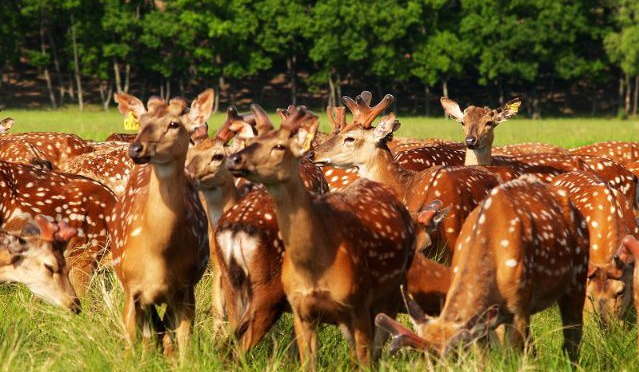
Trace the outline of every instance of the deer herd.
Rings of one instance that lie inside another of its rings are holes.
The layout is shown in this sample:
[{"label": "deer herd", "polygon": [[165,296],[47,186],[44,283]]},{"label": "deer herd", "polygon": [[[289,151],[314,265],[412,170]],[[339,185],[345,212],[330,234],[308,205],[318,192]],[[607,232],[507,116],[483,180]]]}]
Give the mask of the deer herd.
[{"label": "deer herd", "polygon": [[[317,328],[322,323],[337,325],[350,347],[353,364],[365,368],[375,364],[390,337],[392,352],[405,346],[438,356],[453,354],[471,345],[500,343],[517,350],[531,344],[530,316],[557,304],[563,324],[564,350],[573,362],[577,361],[585,313],[596,318],[603,329],[622,319],[632,300],[639,307],[639,273],[633,271],[639,255],[639,228],[639,143],[604,142],[570,150],[538,142],[492,147],[497,126],[517,114],[521,102],[517,98],[496,109],[472,106],[463,109],[449,97],[440,99],[445,113],[463,126],[464,142],[393,138],[401,123],[392,112],[382,116],[395,99],[389,94],[373,106],[371,92],[364,91],[354,99],[344,96],[344,107],[327,107],[331,133],[318,132],[319,117],[302,105],[279,110],[279,129],[261,107],[254,103],[246,114],[231,106],[215,137],[208,137],[208,123],[215,95],[209,88],[193,100],[150,98],[146,104],[125,92],[114,95],[121,114],[140,123],[137,135],[114,133],[104,142],[91,141],[63,133],[11,133],[13,118],[0,121],[0,281],[24,283],[38,298],[76,312],[99,267],[112,268],[124,291],[123,323],[130,346],[141,338],[146,345],[158,344],[167,356],[176,352],[182,360],[188,347],[195,311],[195,287],[208,269],[212,276],[212,315],[244,352],[258,344],[284,312],[292,313],[301,366],[314,370],[319,350]],[[399,313],[409,314],[414,331],[395,320]]]}]

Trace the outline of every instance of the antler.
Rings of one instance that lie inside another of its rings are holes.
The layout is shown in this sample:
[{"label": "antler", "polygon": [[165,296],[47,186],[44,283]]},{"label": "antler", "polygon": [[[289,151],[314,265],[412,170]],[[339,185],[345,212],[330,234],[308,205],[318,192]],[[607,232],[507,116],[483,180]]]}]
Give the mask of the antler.
[{"label": "antler", "polygon": [[327,115],[332,127],[331,134],[336,134],[341,131],[341,130],[346,124],[345,111],[345,107],[336,107],[328,106],[326,109]]},{"label": "antler", "polygon": [[427,345],[426,341],[412,331],[383,313],[379,313],[375,319],[375,325],[380,328],[390,333],[392,339],[390,352],[394,354],[403,347],[410,347],[419,350],[425,350]]},{"label": "antler", "polygon": [[257,132],[260,134],[272,130],[274,127],[270,119],[264,109],[260,105],[256,104],[252,104],[250,107],[252,113],[255,119]]},{"label": "antler", "polygon": [[230,106],[227,110],[227,118],[218,131],[215,138],[225,143],[229,141],[234,137],[236,133],[233,129],[233,124],[236,124],[238,122],[244,122],[256,127],[256,119],[254,113],[240,114],[235,106]]},{"label": "antler", "polygon": [[295,109],[295,107],[294,105],[290,105],[285,109],[278,108],[277,111],[276,109],[278,115],[280,116],[281,120],[285,120]]},{"label": "antler", "polygon": [[305,123],[310,120],[317,120],[317,116],[306,108],[305,106],[297,106],[294,111],[289,114],[282,123],[281,128],[288,130],[292,134],[297,132],[303,125]]},{"label": "antler", "polygon": [[342,100],[343,102],[353,114],[353,121],[344,127],[342,131],[348,131],[359,125],[363,126],[365,128],[370,128],[372,123],[378,115],[382,113],[394,101],[394,97],[389,94],[385,95],[383,99],[378,104],[371,108],[370,105],[372,94],[368,91],[364,91],[353,100],[351,97],[344,96]]}]

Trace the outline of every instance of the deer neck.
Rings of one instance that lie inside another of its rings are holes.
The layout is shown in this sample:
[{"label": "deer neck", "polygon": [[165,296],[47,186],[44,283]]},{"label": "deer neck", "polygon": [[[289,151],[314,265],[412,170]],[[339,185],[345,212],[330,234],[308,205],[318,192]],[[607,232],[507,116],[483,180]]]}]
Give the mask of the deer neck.
[{"label": "deer neck", "polygon": [[411,185],[415,182],[415,177],[417,173],[404,169],[394,160],[393,156],[389,150],[384,148],[377,148],[374,154],[364,166],[358,167],[360,177],[384,184],[390,187],[400,198],[405,199],[405,193],[411,189]]},{"label": "deer neck", "polygon": [[492,165],[492,146],[485,146],[479,149],[466,149],[465,158],[465,165],[469,166],[473,165],[477,165],[486,166]]},{"label": "deer neck", "polygon": [[312,270],[320,270],[328,264],[326,257],[328,253],[321,243],[328,237],[322,224],[322,218],[313,201],[313,197],[303,188],[303,183],[298,173],[294,173],[286,182],[266,186],[275,204],[275,211],[283,242],[286,249],[286,256],[294,266],[297,272],[305,272],[312,277]]},{"label": "deer neck", "polygon": [[223,184],[210,188],[204,188],[200,190],[207,204],[207,212],[210,226],[214,227],[217,223],[221,215],[237,204],[239,201],[240,197],[234,182],[233,177],[229,175],[229,177],[226,177]]},{"label": "deer neck", "polygon": [[183,221],[185,213],[184,197],[186,180],[183,169],[184,162],[175,161],[164,164],[152,164],[149,182],[147,199],[145,209],[145,215],[153,218],[145,218],[145,223],[151,228],[147,231],[162,231],[169,234]]}]

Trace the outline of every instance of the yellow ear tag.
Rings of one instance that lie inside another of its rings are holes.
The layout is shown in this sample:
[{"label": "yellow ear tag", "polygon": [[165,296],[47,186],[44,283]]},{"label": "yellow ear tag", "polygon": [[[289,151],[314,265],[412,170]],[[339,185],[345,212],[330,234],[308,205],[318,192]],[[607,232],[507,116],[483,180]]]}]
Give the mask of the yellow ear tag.
[{"label": "yellow ear tag", "polygon": [[304,144],[303,151],[305,152],[311,149],[312,140],[314,136],[309,132],[308,132],[304,140]]},{"label": "yellow ear tag", "polygon": [[127,116],[124,120],[124,129],[133,131],[134,130],[139,130],[140,126],[140,124],[133,112],[129,111]]},{"label": "yellow ear tag", "polygon": [[514,111],[512,112],[517,113],[521,104],[521,101],[517,101],[507,106],[509,110]]}]

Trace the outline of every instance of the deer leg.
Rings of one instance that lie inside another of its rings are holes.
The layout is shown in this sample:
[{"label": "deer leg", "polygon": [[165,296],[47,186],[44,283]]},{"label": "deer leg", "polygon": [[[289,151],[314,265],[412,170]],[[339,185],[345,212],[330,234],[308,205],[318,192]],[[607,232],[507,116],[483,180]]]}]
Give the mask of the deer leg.
[{"label": "deer leg", "polygon": [[577,362],[579,347],[581,341],[582,335],[583,318],[584,290],[576,293],[570,293],[563,296],[558,303],[562,320],[564,340],[563,348],[572,362]]},{"label": "deer leg", "polygon": [[136,343],[138,339],[138,320],[140,309],[138,309],[135,299],[129,293],[125,293],[124,307],[123,314],[123,318],[126,334],[127,332],[127,340],[130,347],[132,347],[134,343]]},{"label": "deer leg", "polygon": [[180,360],[183,361],[186,356],[186,353],[188,349],[189,339],[191,332],[191,327],[195,313],[195,301],[194,288],[192,287],[185,290],[186,292],[182,300],[177,303],[174,307],[174,311],[172,314],[172,323],[176,338]]},{"label": "deer leg", "polygon": [[373,341],[372,333],[373,333],[370,315],[368,311],[359,311],[361,312],[356,312],[351,320],[353,325],[355,340],[355,344],[358,361],[363,367],[370,367],[371,363],[371,352]]},{"label": "deer leg", "polygon": [[513,315],[512,324],[509,328],[508,336],[509,346],[519,351],[523,351],[529,336],[529,328],[530,318],[529,314],[525,313],[519,313]]},{"label": "deer leg", "polygon": [[[242,347],[242,350],[246,351],[258,344],[270,329],[274,323],[278,320],[282,312],[279,306],[270,304],[265,306],[258,303],[253,305],[255,310],[252,314],[248,314],[251,318],[245,321],[249,323],[245,333],[240,336],[240,343]],[[239,322],[243,323],[244,321]]]},{"label": "deer leg", "polygon": [[75,291],[77,296],[81,298],[85,296],[88,291],[91,279],[91,276],[94,270],[94,265],[93,261],[82,258],[76,258],[74,264],[70,266],[69,274],[69,278]]},{"label": "deer leg", "polygon": [[306,370],[315,371],[316,369],[317,341],[317,335],[314,323],[304,319],[302,319],[298,313],[294,311],[294,325],[296,338],[302,369]]},{"label": "deer leg", "polygon": [[349,346],[349,350],[351,365],[351,369],[355,369],[356,365],[355,341],[353,331],[349,324],[340,323],[339,326],[341,332],[343,336],[347,342]]}]

